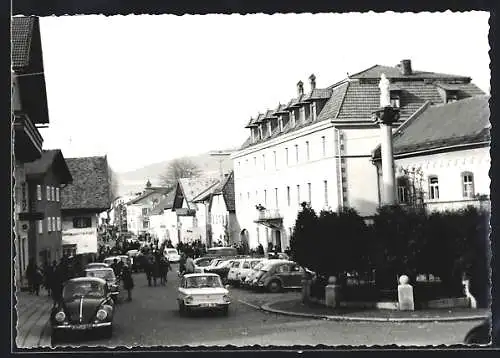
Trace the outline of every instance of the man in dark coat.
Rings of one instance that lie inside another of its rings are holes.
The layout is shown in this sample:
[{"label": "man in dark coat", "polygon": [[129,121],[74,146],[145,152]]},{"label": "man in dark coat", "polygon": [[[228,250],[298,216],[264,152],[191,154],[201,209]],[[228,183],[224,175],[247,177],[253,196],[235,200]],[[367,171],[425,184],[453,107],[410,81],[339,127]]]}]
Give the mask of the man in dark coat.
[{"label": "man in dark coat", "polygon": [[133,278],[130,269],[128,265],[124,265],[122,271],[123,288],[127,291],[128,295],[127,301],[131,301],[132,297],[131,292],[134,286]]},{"label": "man in dark coat", "polygon": [[36,263],[34,259],[35,258],[31,258],[27,266],[26,271],[26,277],[28,282],[29,290],[30,293],[34,293],[34,282],[36,269]]}]

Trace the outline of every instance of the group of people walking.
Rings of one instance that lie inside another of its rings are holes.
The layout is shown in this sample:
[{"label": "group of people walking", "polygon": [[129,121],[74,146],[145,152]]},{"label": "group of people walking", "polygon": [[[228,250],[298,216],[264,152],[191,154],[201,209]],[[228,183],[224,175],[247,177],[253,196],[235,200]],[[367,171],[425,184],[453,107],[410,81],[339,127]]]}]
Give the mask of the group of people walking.
[{"label": "group of people walking", "polygon": [[157,280],[159,279],[161,285],[166,285],[168,280],[168,273],[171,269],[170,263],[161,250],[147,250],[143,257],[143,263],[148,283],[148,286],[157,286]]}]

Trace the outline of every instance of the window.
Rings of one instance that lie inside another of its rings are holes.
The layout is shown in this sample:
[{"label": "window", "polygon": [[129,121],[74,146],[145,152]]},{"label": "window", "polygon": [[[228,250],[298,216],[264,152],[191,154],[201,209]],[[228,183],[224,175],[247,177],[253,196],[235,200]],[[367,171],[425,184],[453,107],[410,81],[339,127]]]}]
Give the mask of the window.
[{"label": "window", "polygon": [[56,189],[55,187],[51,187],[51,199],[52,201],[56,201],[56,193],[55,189]]},{"label": "window", "polygon": [[278,208],[278,190],[279,189],[275,188],[275,207]]},{"label": "window", "polygon": [[250,194],[251,193],[247,192],[247,200],[250,200]]},{"label": "window", "polygon": [[311,203],[311,198],[312,194],[311,189],[311,183],[308,183],[308,202]]},{"label": "window", "polygon": [[466,172],[462,174],[463,195],[464,198],[469,198],[469,199],[474,197],[474,189],[473,174],[470,172]]},{"label": "window", "polygon": [[324,180],[324,204],[326,208],[328,205],[328,184],[327,180]]},{"label": "window", "polygon": [[314,122],[316,119],[316,104],[314,101],[311,105],[311,109],[312,119]]},{"label": "window", "polygon": [[285,158],[286,164],[288,167],[289,163],[289,157],[288,148],[285,148]]},{"label": "window", "polygon": [[322,154],[324,158],[326,155],[326,140],[325,136],[323,136],[321,137],[322,143]]},{"label": "window", "polygon": [[309,162],[310,159],[310,152],[309,143],[310,142],[306,141],[306,157]]},{"label": "window", "polygon": [[273,152],[274,168],[277,169],[277,160],[276,151],[273,151]]},{"label": "window", "polygon": [[290,192],[290,186],[287,186],[287,204],[289,207],[291,203]]},{"label": "window", "polygon": [[399,96],[395,95],[391,95],[390,99],[390,103],[393,108],[399,108],[400,106],[400,100]]},{"label": "window", "polygon": [[43,234],[43,220],[37,220],[38,226],[38,232],[39,234]]},{"label": "window", "polygon": [[49,201],[51,200],[51,191],[50,186],[46,186],[46,200]]},{"label": "window", "polygon": [[290,112],[290,117],[291,125],[294,126],[295,126],[295,111],[293,110],[291,111]]},{"label": "window", "polygon": [[52,219],[51,217],[47,217],[47,231],[50,232],[52,231],[52,222],[51,224]]},{"label": "window", "polygon": [[256,157],[253,157],[254,167],[256,167]]},{"label": "window", "polygon": [[299,161],[299,149],[297,143],[295,146],[296,162],[297,164]]},{"label": "window", "polygon": [[282,118],[279,118],[278,123],[279,128],[279,132],[282,132],[283,130],[283,123]]},{"label": "window", "polygon": [[262,160],[263,166],[263,170],[267,170],[266,169],[265,154],[262,154]]},{"label": "window", "polygon": [[409,199],[409,197],[408,188],[405,186],[401,186],[401,185],[397,187],[397,191],[398,201],[400,203],[408,203]]},{"label": "window", "polygon": [[148,220],[144,220],[143,223],[143,229],[145,229],[149,228],[149,222]]},{"label": "window", "polygon": [[300,201],[300,185],[297,185],[297,202],[299,206],[301,202]]},{"label": "window", "polygon": [[267,190],[264,190],[264,204],[267,205]]},{"label": "window", "polygon": [[41,185],[37,185],[37,200],[40,200],[38,201],[42,200],[42,190]]},{"label": "window", "polygon": [[74,218],[73,219],[73,228],[88,228],[92,227],[92,221],[90,217],[76,217]]},{"label": "window", "polygon": [[147,216],[148,212],[148,208],[142,208],[142,214],[143,216]]},{"label": "window", "polygon": [[285,265],[280,265],[280,266],[276,268],[276,272],[279,273],[286,273],[290,272],[290,266],[287,264],[283,264]]},{"label": "window", "polygon": [[439,199],[439,188],[438,177],[436,176],[433,176],[429,177],[429,199],[434,200]]},{"label": "window", "polygon": [[61,188],[57,187],[54,189],[56,190],[55,195],[56,193],[56,201],[59,202],[60,200],[60,189]]},{"label": "window", "polygon": [[60,231],[62,230],[61,219],[61,217],[58,217],[56,218],[57,222],[57,230]]},{"label": "window", "polygon": [[243,263],[243,269],[249,269],[250,267],[250,263],[246,261]]}]

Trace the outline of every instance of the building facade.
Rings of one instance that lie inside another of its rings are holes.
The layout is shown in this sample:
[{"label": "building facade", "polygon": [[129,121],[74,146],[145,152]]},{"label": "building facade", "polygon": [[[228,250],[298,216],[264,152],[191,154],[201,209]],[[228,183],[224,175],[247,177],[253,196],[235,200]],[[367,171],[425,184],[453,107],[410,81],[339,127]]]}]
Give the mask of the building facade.
[{"label": "building facade", "polygon": [[251,119],[247,126],[251,134],[239,151],[232,155],[234,167],[236,214],[242,230],[249,238],[250,248],[261,244],[266,248],[271,244],[284,250],[289,246],[291,234],[301,202],[309,202],[314,210],[319,211],[330,208],[334,210],[344,207],[353,207],[363,216],[368,218],[376,212],[379,202],[377,169],[371,163],[373,150],[380,142],[380,130],[373,113],[379,109],[380,97],[379,80],[384,73],[390,82],[391,105],[399,110],[400,118],[397,127],[428,102],[435,104],[456,101],[483,93],[468,77],[411,70],[411,61],[403,60],[397,67],[375,65],[326,88],[317,89],[315,75],[310,76],[310,91],[306,93],[302,82],[297,83],[297,97],[273,110],[268,110]]},{"label": "building facade", "polygon": [[30,206],[24,165],[42,157],[43,138],[36,125],[48,125],[49,121],[47,105],[44,71],[38,17],[14,17],[11,23],[11,53],[12,59],[11,100],[14,146],[12,162],[14,166],[14,183],[15,235],[13,244],[15,249],[14,267],[16,287],[23,287],[25,282],[25,272],[28,262],[28,234],[30,229],[39,218],[38,214],[32,212]]},{"label": "building facade", "polygon": [[167,191],[169,189],[162,187],[153,187],[149,181],[148,181],[145,189],[142,194],[134,198],[126,203],[126,210],[127,230],[137,235],[146,234],[152,234],[151,225],[151,220],[150,218],[152,210],[160,201],[166,197]]},{"label": "building facade", "polygon": [[[29,258],[33,258],[39,267],[52,263],[53,260],[59,260],[62,256],[62,235],[61,190],[66,185],[72,183],[72,177],[67,166],[64,158],[60,150],[44,150],[41,158],[33,162],[25,164],[26,183],[21,184],[22,192],[27,194],[26,201],[30,208],[30,212],[37,216],[37,220],[31,222],[28,226],[28,252]],[[21,247],[21,252],[25,253],[26,247]]]},{"label": "building facade", "polygon": [[67,158],[66,162],[73,178],[73,183],[63,188],[61,192],[62,198],[62,233],[63,253],[67,256],[71,256],[85,254],[95,254],[99,251],[97,246],[98,238],[99,216],[102,212],[107,211],[110,207],[112,199],[111,178],[108,164],[106,156],[96,156],[93,157]]},{"label": "building facade", "polygon": [[[477,96],[452,103],[431,106],[426,104],[425,109],[406,120],[393,135],[396,173],[398,202],[403,205],[414,204],[422,204],[429,212],[459,209],[469,205],[489,207],[490,182],[489,173],[490,165],[489,96]],[[380,174],[380,148],[374,150],[374,163]]]}]

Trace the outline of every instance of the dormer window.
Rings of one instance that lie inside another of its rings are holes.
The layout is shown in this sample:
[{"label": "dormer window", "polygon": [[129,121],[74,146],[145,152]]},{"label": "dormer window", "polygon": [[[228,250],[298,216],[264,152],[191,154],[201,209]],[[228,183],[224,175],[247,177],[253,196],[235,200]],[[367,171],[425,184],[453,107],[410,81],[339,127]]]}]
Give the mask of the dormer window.
[{"label": "dormer window", "polygon": [[305,107],[300,107],[299,111],[299,115],[300,119],[299,122],[302,123],[306,122],[307,119],[306,114]]},{"label": "dormer window", "polygon": [[280,133],[283,132],[283,121],[281,116],[278,120],[279,131]]},{"label": "dormer window", "polygon": [[399,95],[395,95],[391,94],[390,101],[391,106],[394,108],[400,108],[400,99]]},{"label": "dormer window", "polygon": [[311,117],[312,121],[315,121],[317,117],[316,108],[316,103],[314,102],[312,103],[311,104]]},{"label": "dormer window", "polygon": [[267,124],[267,131],[268,131],[267,135],[270,136],[272,134],[272,130],[271,121],[268,121]]},{"label": "dormer window", "polygon": [[294,127],[296,123],[295,122],[295,111],[293,110],[291,110],[290,113],[291,126]]},{"label": "dormer window", "polygon": [[452,103],[458,101],[458,97],[456,93],[451,92],[447,92],[446,95],[446,103]]}]

